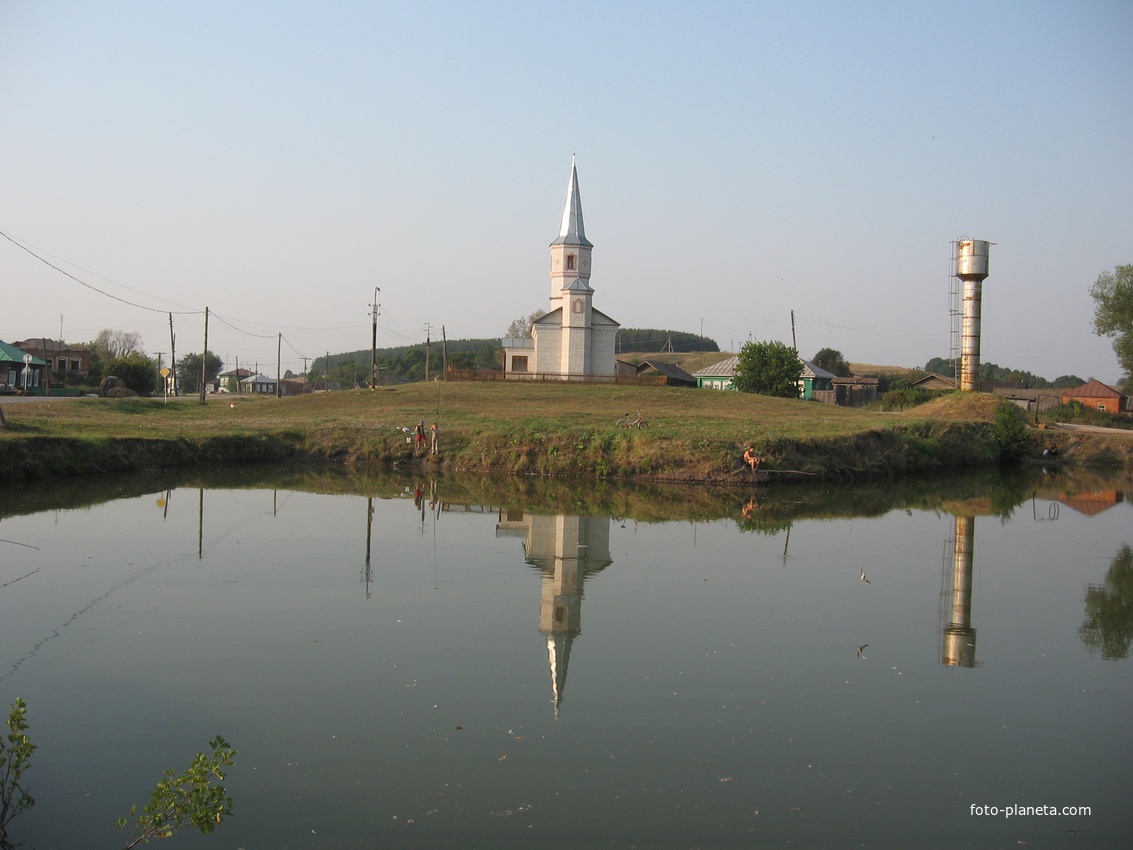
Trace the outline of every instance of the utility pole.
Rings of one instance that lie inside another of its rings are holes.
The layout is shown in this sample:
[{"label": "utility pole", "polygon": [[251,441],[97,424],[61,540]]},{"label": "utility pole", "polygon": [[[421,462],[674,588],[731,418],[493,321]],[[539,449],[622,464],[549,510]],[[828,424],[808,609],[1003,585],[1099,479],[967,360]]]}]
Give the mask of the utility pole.
[{"label": "utility pole", "polygon": [[427,334],[425,349],[425,380],[429,381],[430,346],[431,341],[430,337],[431,333],[431,326],[429,323],[425,323],[426,336]]},{"label": "utility pole", "polygon": [[277,398],[281,398],[281,345],[282,335],[279,331],[277,341],[277,370],[276,393]]},{"label": "utility pole", "polygon": [[442,380],[447,380],[447,336],[444,325],[442,325]]},{"label": "utility pole", "polygon": [[798,349],[797,342],[795,324],[795,313],[793,309],[791,311],[791,322],[792,338],[793,346],[797,352]]},{"label": "utility pole", "polygon": [[203,406],[206,402],[206,397],[207,351],[208,323],[209,310],[207,306],[205,310],[204,335],[204,346],[202,356],[200,382],[199,403]]},{"label": "utility pole", "polygon": [[171,351],[172,386],[174,396],[177,396],[177,373],[175,353],[175,339],[173,325],[173,315],[171,311],[169,315]]},{"label": "utility pole", "polygon": [[371,376],[370,387],[371,391],[375,391],[377,383],[376,354],[377,330],[379,307],[378,300],[378,296],[380,292],[380,287],[375,287],[374,294],[374,299],[371,305],[372,325],[372,343]]}]

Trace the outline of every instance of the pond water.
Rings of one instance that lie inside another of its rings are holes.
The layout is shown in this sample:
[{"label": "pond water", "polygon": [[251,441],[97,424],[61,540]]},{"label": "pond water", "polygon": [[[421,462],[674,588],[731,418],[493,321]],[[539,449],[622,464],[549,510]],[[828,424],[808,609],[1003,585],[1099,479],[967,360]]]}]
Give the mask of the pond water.
[{"label": "pond water", "polygon": [[978,483],[964,494],[878,502],[878,491],[825,492],[818,502],[802,489],[728,495],[713,509],[689,494],[619,494],[618,510],[594,514],[594,487],[562,485],[550,496],[465,482],[383,478],[379,487],[340,481],[325,494],[246,480],[238,487],[114,479],[97,498],[8,494],[0,504],[0,704],[25,699],[37,752],[25,778],[38,805],[11,822],[9,839],[38,849],[123,846],[114,821],[145,801],[163,769],[184,766],[219,733],[240,751],[226,781],[236,812],[209,837],[183,832],[171,846],[225,848],[763,847],[1130,847],[1132,665],[1133,525],[1125,485],[1015,487],[1005,506]]}]

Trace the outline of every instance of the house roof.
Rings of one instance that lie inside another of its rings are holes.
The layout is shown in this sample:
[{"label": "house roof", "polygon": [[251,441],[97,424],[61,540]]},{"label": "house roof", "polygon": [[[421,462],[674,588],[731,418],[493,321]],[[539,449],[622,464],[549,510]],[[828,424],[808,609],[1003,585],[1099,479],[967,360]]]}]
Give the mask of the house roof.
[{"label": "house roof", "polygon": [[1063,398],[1122,398],[1123,394],[1106,385],[1095,379],[1087,382],[1079,387],[1072,389],[1066,389],[1062,390],[1061,394]]},{"label": "house roof", "polygon": [[927,374],[920,379],[912,383],[913,387],[927,384],[935,384],[954,388],[957,387],[957,381],[952,378],[933,372]]},{"label": "house roof", "polygon": [[739,356],[732,356],[697,371],[693,373],[695,377],[733,377],[739,360]]},{"label": "house roof", "polygon": [[694,376],[678,366],[674,364],[663,361],[644,360],[636,369],[639,374],[647,369],[653,369],[668,378],[675,380],[691,383],[695,383],[696,380]]},{"label": "house roof", "polygon": [[45,339],[30,339],[13,341],[12,345],[20,349],[30,352],[36,350],[47,350],[53,352],[85,352],[90,350],[90,345],[83,343],[70,344],[63,341],[47,338]]},{"label": "house roof", "polygon": [[820,367],[809,361],[802,361],[803,367],[803,371],[800,377],[805,378],[809,378],[828,379],[833,380],[836,376],[832,373]]},{"label": "house roof", "polygon": [[[24,357],[30,353],[16,347],[0,341],[0,361],[6,361],[20,363],[24,363]],[[43,366],[45,363],[43,359],[31,355],[31,364]]]}]

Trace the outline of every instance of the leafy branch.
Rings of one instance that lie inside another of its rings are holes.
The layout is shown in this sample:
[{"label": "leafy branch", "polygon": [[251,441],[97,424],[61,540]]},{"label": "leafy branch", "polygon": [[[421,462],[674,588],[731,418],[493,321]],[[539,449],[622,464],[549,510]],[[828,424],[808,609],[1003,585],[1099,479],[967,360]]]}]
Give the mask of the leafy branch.
[{"label": "leafy branch", "polygon": [[[233,802],[221,783],[226,778],[225,769],[233,766],[236,752],[220,735],[210,742],[211,755],[199,753],[185,772],[179,775],[172,769],[167,770],[155,787],[148,805],[137,815],[137,805],[131,807],[130,816],[135,822],[124,850],[155,838],[169,838],[179,829],[187,825],[195,827],[205,834],[211,833],[222,821],[224,817],[232,815]],[[124,830],[130,818],[123,818],[118,821],[119,828]]]},{"label": "leafy branch", "polygon": [[6,827],[14,817],[34,805],[35,801],[20,784],[21,775],[30,768],[30,757],[36,748],[27,734],[26,705],[21,698],[17,698],[11,707],[7,722],[8,732],[5,742],[0,750],[0,844],[6,843]]}]

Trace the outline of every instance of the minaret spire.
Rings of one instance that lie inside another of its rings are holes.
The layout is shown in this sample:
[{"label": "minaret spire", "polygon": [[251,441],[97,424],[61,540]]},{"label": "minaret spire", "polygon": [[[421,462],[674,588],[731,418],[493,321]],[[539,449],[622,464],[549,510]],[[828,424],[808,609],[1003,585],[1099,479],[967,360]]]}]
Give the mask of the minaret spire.
[{"label": "minaret spire", "polygon": [[572,153],[572,162],[570,178],[568,184],[566,202],[564,208],[559,236],[550,244],[574,245],[592,247],[591,243],[585,237],[582,206],[581,202],[575,163],[575,157]]}]

